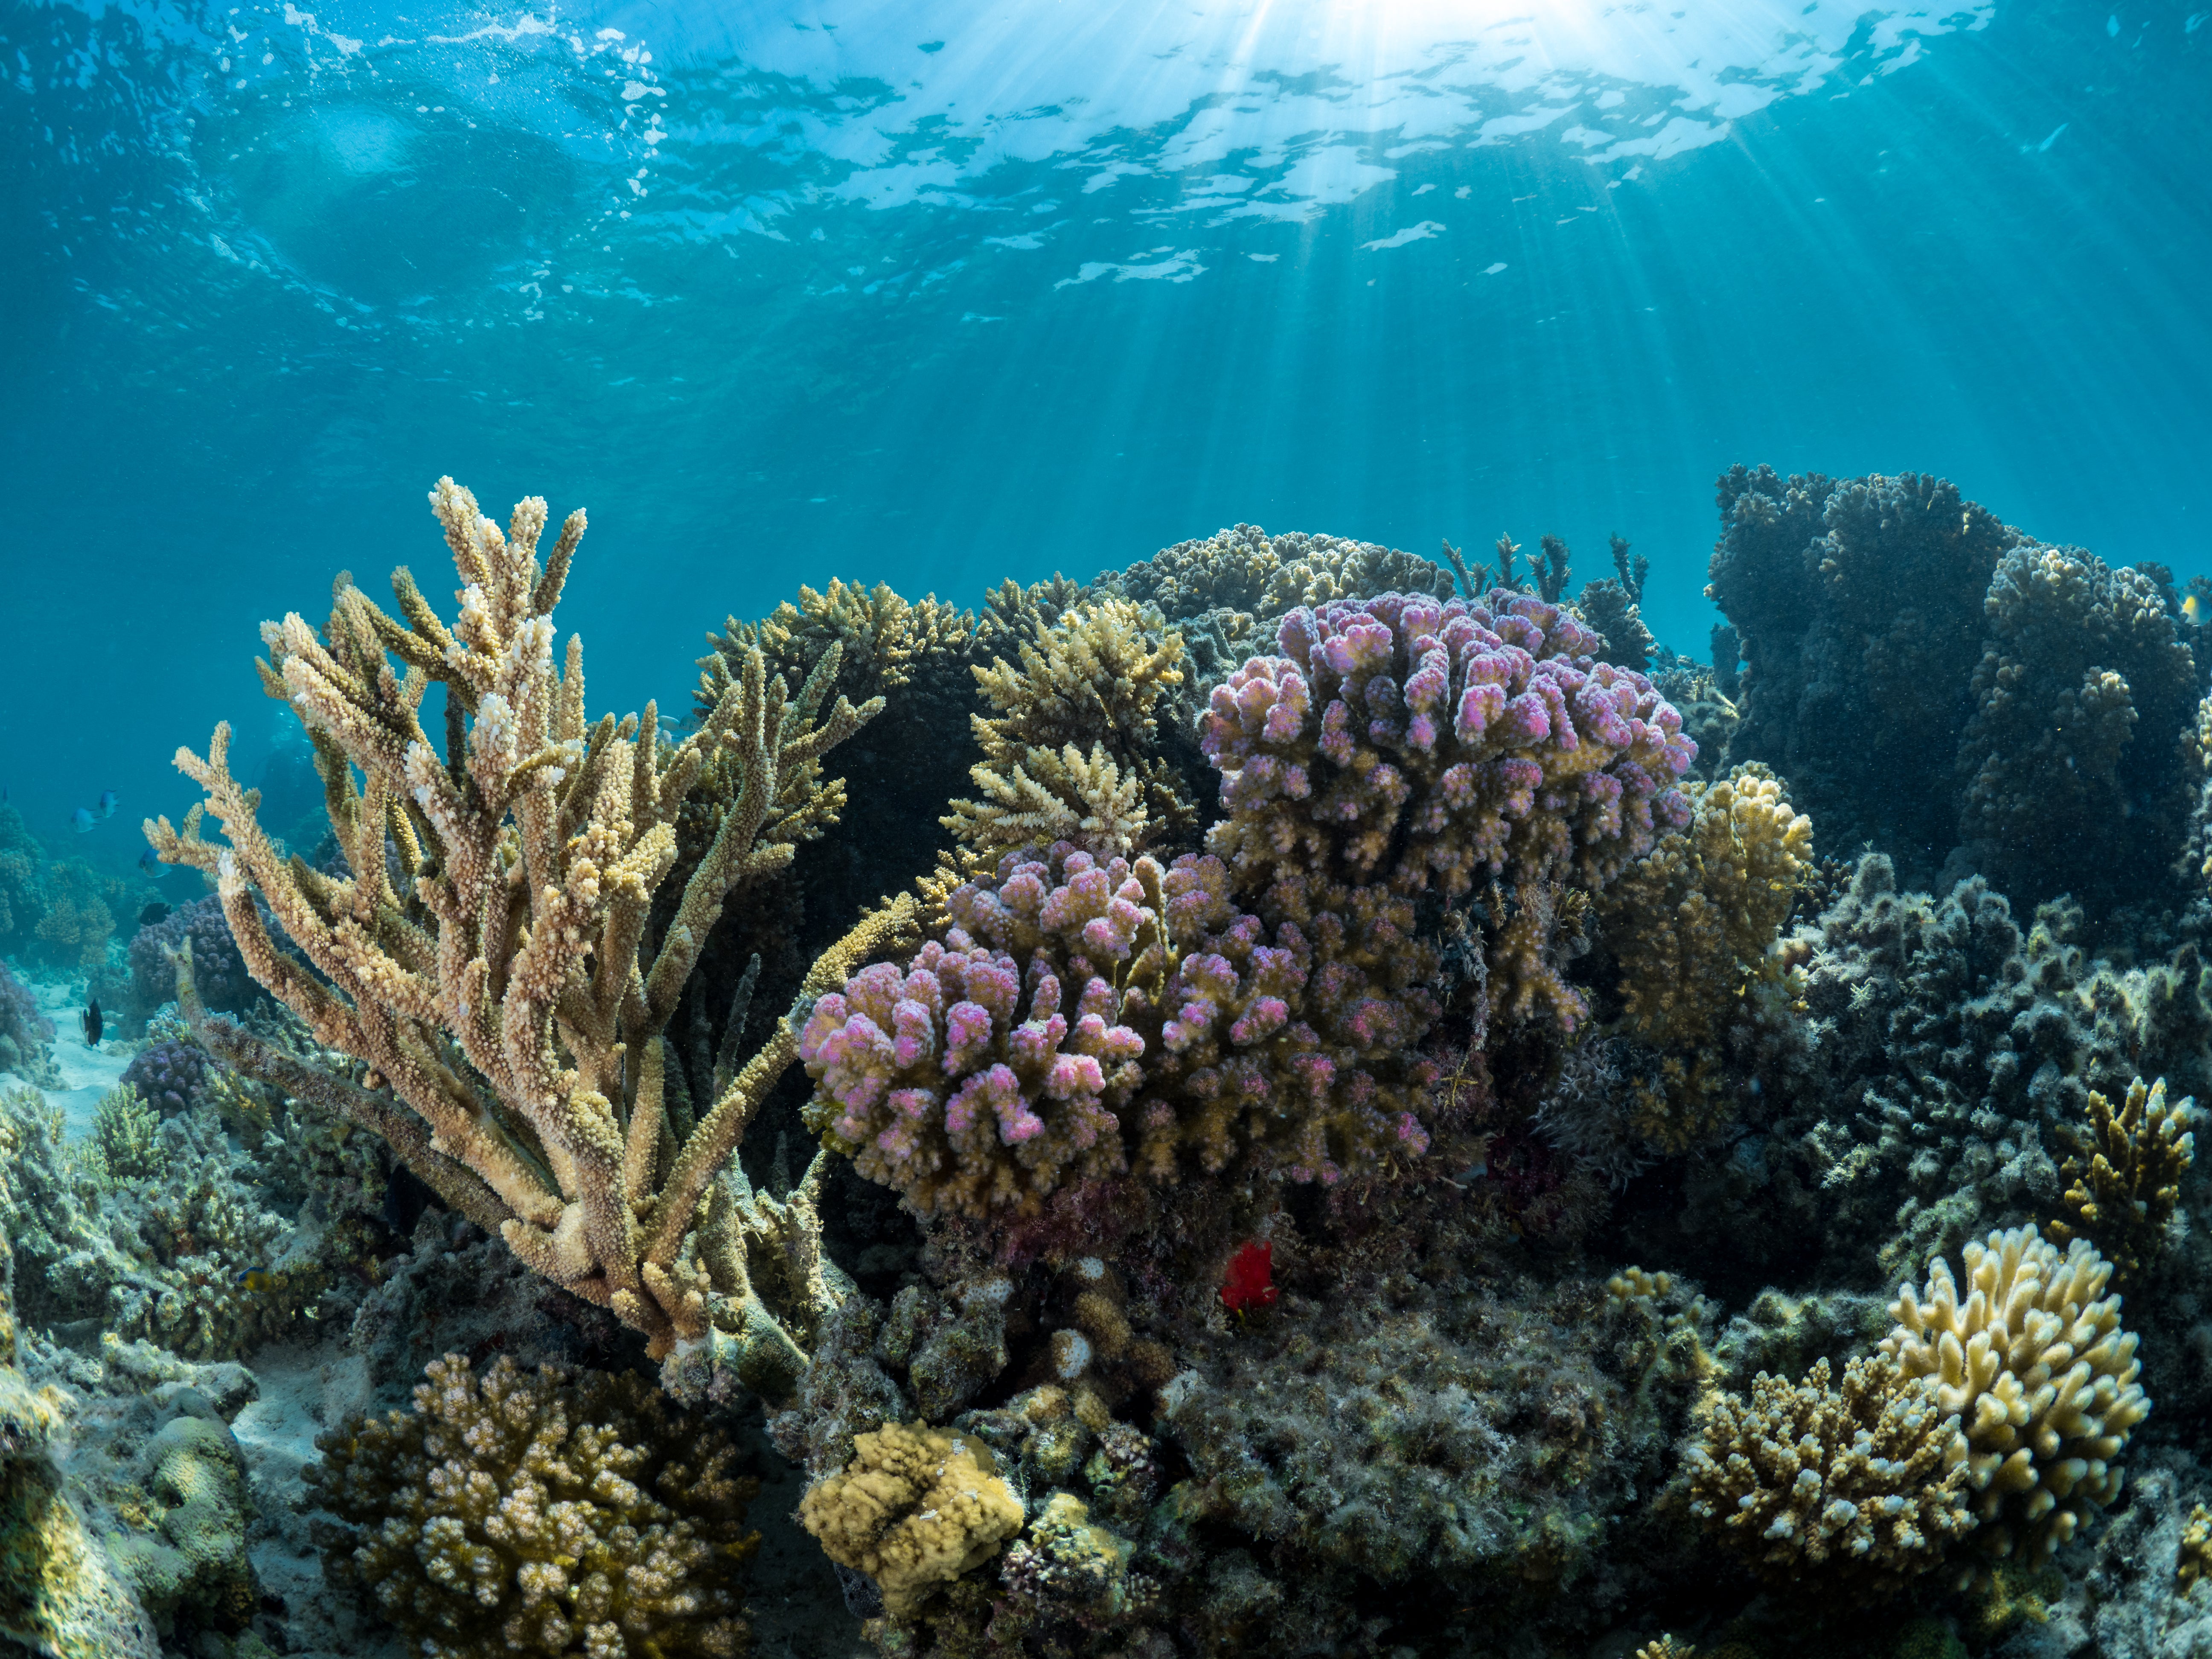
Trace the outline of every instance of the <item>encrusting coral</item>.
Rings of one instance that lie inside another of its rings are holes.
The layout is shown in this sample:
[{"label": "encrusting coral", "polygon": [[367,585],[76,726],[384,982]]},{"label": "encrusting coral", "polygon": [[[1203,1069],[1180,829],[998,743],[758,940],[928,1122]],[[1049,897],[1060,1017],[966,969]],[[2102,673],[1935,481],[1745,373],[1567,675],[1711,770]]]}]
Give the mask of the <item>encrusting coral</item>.
[{"label": "encrusting coral", "polygon": [[2168,1104],[2164,1079],[2147,1088],[2138,1078],[2117,1109],[2102,1092],[2091,1091],[2087,1103],[2087,1127],[2075,1131],[2075,1149],[2062,1168],[2069,1184],[2063,1200],[2073,1218],[2051,1221],[2047,1231],[2062,1243],[2072,1240],[2077,1232],[2091,1239],[2112,1262],[2117,1281],[2134,1278],[2164,1244],[2167,1224],[2179,1205],[2180,1182],[2193,1162],[2193,1102],[2187,1098]]},{"label": "encrusting coral", "polygon": [[335,1575],[360,1585],[425,1659],[473,1659],[489,1652],[664,1659],[691,1655],[733,1659],[747,1644],[734,1571],[758,1543],[743,1522],[757,1483],[733,1472],[737,1452],[725,1432],[684,1420],[636,1377],[542,1367],[532,1373],[501,1355],[479,1378],[456,1353],[429,1364],[411,1411],[353,1420],[316,1437],[323,1458],[303,1474],[337,1524],[323,1523],[319,1541]]},{"label": "encrusting coral", "polygon": [[[449,478],[431,496],[462,583],[459,621],[449,630],[403,568],[392,578],[404,624],[343,581],[320,635],[296,614],[265,627],[264,687],[299,711],[319,749],[332,831],[353,874],[329,877],[286,856],[254,819],[258,798],[231,775],[226,723],[204,758],[179,750],[178,765],[204,787],[230,847],[202,839],[197,807],[179,834],[165,818],[145,826],[160,855],[215,876],[232,933],[257,980],[305,1021],[319,1042],[364,1059],[409,1109],[364,1109],[362,1090],[337,1095],[450,1205],[502,1237],[533,1269],[643,1332],[655,1358],[704,1344],[709,1368],[787,1378],[797,1358],[791,1336],[744,1278],[740,1206],[718,1181],[755,1109],[796,1053],[796,1035],[782,1025],[681,1141],[663,1108],[664,1032],[704,940],[733,890],[782,865],[832,806],[818,780],[819,759],[877,712],[842,700],[817,720],[838,659],[832,649],[794,696],[753,651],[697,732],[670,746],[650,703],[642,717],[586,719],[580,640],[556,670],[552,617],[586,520],[572,514],[541,567],[542,500],[521,502],[504,535]],[[657,946],[646,939],[647,915],[675,858],[674,817],[711,765],[730,790],[715,834]],[[854,955],[904,921],[903,903],[868,920],[815,965],[808,994],[835,985]],[[416,715],[431,683],[445,686],[445,747],[434,747]],[[278,948],[255,902],[257,894],[313,970]]]},{"label": "encrusting coral", "polygon": [[919,1421],[909,1425],[893,1423],[855,1437],[854,1460],[843,1472],[823,1476],[811,1484],[800,1502],[799,1519],[833,1560],[872,1577],[883,1592],[885,1612],[896,1620],[908,1615],[933,1590],[982,1564],[1022,1528],[1024,1506],[996,1470],[988,1449],[972,1438],[947,1434]]},{"label": "encrusting coral", "polygon": [[2031,1225],[1998,1232],[1964,1249],[1967,1294],[1963,1302],[1948,1261],[1934,1261],[1923,1293],[1902,1285],[1892,1310],[1899,1327],[1881,1346],[1908,1378],[1933,1377],[1937,1410],[1959,1419],[1967,1442],[1968,1495],[1978,1523],[1972,1540],[1993,1556],[2019,1555],[2033,1567],[2119,1492],[2124,1477],[2113,1461],[2152,1407],[2138,1382],[2137,1340],[2119,1326],[2119,1297],[2103,1294],[2113,1269],[2086,1240],[2074,1239],[2063,1256]]},{"label": "encrusting coral", "polygon": [[1423,982],[1433,973],[1434,952],[1412,939],[1409,907],[1364,889],[1343,909],[1312,910],[1270,929],[1230,902],[1228,870],[1212,855],[1101,862],[1064,846],[1048,862],[1006,859],[997,884],[965,883],[947,899],[951,927],[901,968],[876,963],[818,1001],[802,1039],[802,1056],[817,1086],[807,1121],[871,1178],[900,1188],[917,1207],[974,1215],[1033,1210],[1058,1186],[1137,1169],[1158,1180],[1176,1173],[1186,1148],[1212,1173],[1243,1157],[1300,1180],[1330,1182],[1425,1151],[1429,1138],[1416,1112],[1435,1070],[1413,1051],[1437,1011]]},{"label": "encrusting coral", "polygon": [[1716,1395],[1688,1461],[1691,1512],[1764,1576],[1783,1583],[1812,1583],[1890,1593],[1942,1561],[1948,1547],[1975,1525],[1967,1506],[1968,1470],[1956,1412],[1940,1409],[1932,1380],[1907,1376],[1892,1358],[1878,1356],[1850,1360],[1838,1384],[1823,1357],[1798,1384],[1760,1371],[1748,1401],[1726,1391]]}]

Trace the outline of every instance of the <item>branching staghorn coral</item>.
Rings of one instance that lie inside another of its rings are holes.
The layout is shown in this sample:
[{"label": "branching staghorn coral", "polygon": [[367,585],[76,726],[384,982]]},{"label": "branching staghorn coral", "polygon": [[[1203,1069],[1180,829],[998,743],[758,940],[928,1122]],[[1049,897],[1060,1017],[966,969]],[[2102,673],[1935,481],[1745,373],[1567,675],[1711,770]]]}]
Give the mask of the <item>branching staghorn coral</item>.
[{"label": "branching staghorn coral", "polygon": [[489,1653],[595,1656],[595,1659],[737,1659],[747,1638],[732,1571],[757,1546],[743,1522],[757,1484],[733,1473],[737,1454],[726,1432],[684,1420],[635,1376],[523,1370],[502,1355],[478,1378],[460,1354],[430,1364],[411,1412],[352,1420],[316,1437],[323,1458],[303,1473],[337,1523],[319,1522],[318,1540],[334,1573],[358,1583],[425,1659],[471,1659]]},{"label": "branching staghorn coral", "polygon": [[802,1055],[817,1086],[807,1121],[872,1179],[898,1188],[921,1211],[1031,1213],[1055,1188],[1135,1168],[1158,1181],[1173,1177],[1186,1152],[1211,1172],[1243,1158],[1302,1181],[1334,1181],[1425,1152],[1429,1137],[1416,1113],[1436,1069],[1413,1052],[1437,1012],[1424,985],[1435,971],[1434,952],[1413,940],[1411,907],[1371,889],[1322,894],[1272,930],[1231,905],[1227,870],[1212,856],[1098,863],[1088,853],[1060,848],[1049,865],[1007,859],[997,884],[964,884],[947,901],[951,927],[924,945],[907,969],[876,963],[817,1003],[802,1039]]},{"label": "branching staghorn coral", "polygon": [[757,647],[769,674],[781,674],[790,684],[801,684],[833,645],[842,653],[835,690],[859,703],[905,689],[927,659],[946,652],[965,659],[974,648],[976,618],[930,596],[910,603],[883,582],[866,590],[833,577],[825,593],[802,585],[797,604],[784,601],[767,620],[753,625],[729,618],[721,635],[709,636],[714,653],[703,660],[700,712],[708,716],[729,685],[742,678],[748,652]]},{"label": "branching staghorn coral", "polygon": [[2138,1078],[2117,1109],[2102,1091],[2090,1091],[2087,1103],[2087,1127],[2074,1132],[2075,1151],[2062,1168],[2069,1183],[2063,1200],[2074,1219],[2051,1221],[2047,1230],[2062,1243],[2074,1239],[2077,1232],[2093,1241],[2112,1262],[2116,1281],[2135,1277],[2164,1245],[2166,1225],[2179,1205],[2180,1182],[2193,1162],[2193,1102],[2186,1097],[2169,1105],[2163,1078],[2147,1088]]},{"label": "branching staghorn coral", "polygon": [[[409,1109],[393,1148],[455,1208],[497,1230],[528,1266],[644,1334],[654,1358],[704,1345],[740,1372],[789,1371],[792,1344],[744,1279],[734,1206],[719,1179],[757,1106],[796,1053],[796,1034],[782,1024],[681,1140],[663,1109],[664,1032],[708,933],[732,890],[790,860],[793,842],[828,811],[814,782],[819,758],[878,711],[843,700],[817,720],[838,659],[834,647],[793,696],[753,649],[697,732],[671,747],[650,702],[641,718],[586,720],[580,640],[556,671],[552,617],[586,520],[574,513],[541,567],[544,501],[522,501],[505,535],[446,478],[431,495],[463,585],[459,622],[449,630],[403,568],[392,579],[404,623],[344,582],[320,635],[296,614],[265,627],[264,687],[300,712],[318,746],[331,828],[353,874],[332,878],[285,856],[254,818],[258,797],[231,775],[226,723],[204,758],[180,749],[177,764],[203,787],[231,845],[204,840],[197,806],[179,833],[165,818],[145,826],[159,854],[215,876],[232,932],[256,979],[305,1021],[319,1042],[363,1059]],[[731,791],[714,836],[659,942],[646,938],[648,910],[676,856],[673,817],[707,768],[726,767]],[[824,990],[906,913],[903,902],[864,922],[814,965],[805,994]],[[416,716],[429,684],[445,686],[445,746],[434,747]],[[253,901],[257,893],[314,971],[278,948]]]},{"label": "branching staghorn coral", "polygon": [[1958,1417],[1967,1441],[1968,1493],[1978,1521],[1972,1541],[1992,1556],[2022,1555],[2032,1568],[2118,1493],[2124,1476],[2112,1462],[2152,1407],[2137,1379],[2136,1338],[2119,1328],[2119,1297],[2103,1294],[2113,1269],[2086,1240],[2075,1239],[2063,1256],[2031,1225],[1990,1234],[1985,1243],[1968,1243],[1963,1253],[1968,1291],[1963,1301],[1947,1260],[1932,1261],[1923,1293],[1903,1285],[1891,1310],[1899,1325],[1881,1347],[1910,1378],[1935,1377],[1938,1411]]},{"label": "branching staghorn coral", "polygon": [[1891,1357],[1875,1356],[1850,1361],[1838,1385],[1824,1357],[1797,1385],[1761,1371],[1748,1401],[1723,1390],[1711,1403],[1700,1443],[1689,1452],[1690,1511],[1765,1577],[1784,1584],[1814,1580],[1887,1593],[1940,1563],[1949,1543],[1972,1529],[1966,1451],[1956,1412],[1940,1408],[1933,1382],[1905,1374]]},{"label": "branching staghorn coral", "polygon": [[988,872],[1005,853],[1066,840],[1103,856],[1131,855],[1189,820],[1193,812],[1171,766],[1151,754],[1162,693],[1182,682],[1182,636],[1170,630],[1153,644],[1146,612],[1126,600],[1110,599],[1066,611],[1020,647],[1018,668],[999,658],[974,673],[994,714],[973,716],[974,732],[986,757],[970,774],[984,800],[956,800],[942,823],[961,841],[974,873]]},{"label": "branching staghorn coral", "polygon": [[1627,870],[1598,900],[1601,939],[1620,968],[1626,1032],[1664,1055],[1662,1088],[1638,1087],[1635,1125],[1645,1138],[1677,1152],[1720,1126],[1729,1114],[1717,1045],[1739,1018],[1786,1012],[1790,997],[1778,940],[1813,867],[1811,820],[1794,811],[1771,773],[1754,763],[1693,793],[1694,812],[1690,826],[1662,840],[1649,857]]}]

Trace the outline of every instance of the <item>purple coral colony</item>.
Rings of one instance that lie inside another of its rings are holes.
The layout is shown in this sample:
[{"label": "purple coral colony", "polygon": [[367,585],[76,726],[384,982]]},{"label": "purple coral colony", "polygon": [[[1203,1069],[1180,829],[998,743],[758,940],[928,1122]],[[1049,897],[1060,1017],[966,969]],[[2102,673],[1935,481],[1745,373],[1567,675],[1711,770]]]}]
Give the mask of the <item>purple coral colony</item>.
[{"label": "purple coral colony", "polygon": [[[1004,584],[978,609],[836,582],[713,635],[690,711],[587,708],[580,647],[554,617],[586,523],[526,501],[502,528],[448,479],[431,495],[459,578],[449,608],[395,572],[391,609],[343,581],[326,623],[270,623],[261,681],[299,720],[307,794],[233,774],[228,726],[177,760],[204,799],[145,826],[164,884],[55,857],[1,805],[0,1200],[11,1265],[0,1340],[0,1644],[57,1655],[2177,1655],[2212,1651],[2209,1254],[2191,1125],[2212,1081],[2212,652],[2166,570],[2034,541],[1929,477],[1831,478],[1737,469],[1721,480],[1712,661],[1669,652],[1641,619],[1646,562],[1616,538],[1613,575],[1577,585],[1562,542],[1481,563],[1241,526],[1079,583]],[[97,998],[115,1035],[91,1050],[54,1017]]]}]

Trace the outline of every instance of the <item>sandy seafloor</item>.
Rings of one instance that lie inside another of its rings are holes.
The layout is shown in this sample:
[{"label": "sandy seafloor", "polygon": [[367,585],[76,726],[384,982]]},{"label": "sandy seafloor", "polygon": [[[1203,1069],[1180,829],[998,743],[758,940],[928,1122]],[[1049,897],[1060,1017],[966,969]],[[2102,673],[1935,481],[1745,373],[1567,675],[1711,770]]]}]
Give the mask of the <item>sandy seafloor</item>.
[{"label": "sandy seafloor", "polygon": [[[314,1437],[350,1414],[404,1404],[399,1398],[375,1398],[366,1360],[349,1346],[349,1331],[340,1326],[313,1344],[281,1344],[261,1348],[240,1363],[256,1385],[228,1423],[246,1463],[255,1510],[250,1558],[262,1596],[282,1601],[294,1659],[404,1659],[410,1650],[398,1632],[365,1619],[325,1583],[321,1560],[310,1538],[301,1470],[318,1458]],[[860,1636],[860,1621],[846,1610],[834,1568],[793,1517],[805,1483],[803,1474],[768,1445],[757,1409],[744,1425],[761,1487],[749,1516],[762,1540],[751,1564],[747,1601],[754,1656],[763,1659],[866,1659],[873,1651]],[[141,1044],[110,1039],[94,1050],[82,1041],[78,1017],[88,995],[85,980],[11,963],[57,1030],[51,1051],[64,1086],[38,1089],[50,1106],[61,1109],[72,1141],[90,1133],[98,1102],[117,1085]],[[0,1070],[0,1082],[23,1084],[15,1073]]]}]

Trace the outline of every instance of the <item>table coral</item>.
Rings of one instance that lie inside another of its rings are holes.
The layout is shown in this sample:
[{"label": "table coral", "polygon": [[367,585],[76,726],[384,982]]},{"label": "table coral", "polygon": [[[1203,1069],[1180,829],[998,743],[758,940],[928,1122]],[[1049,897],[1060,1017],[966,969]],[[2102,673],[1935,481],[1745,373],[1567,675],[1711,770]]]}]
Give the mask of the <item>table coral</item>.
[{"label": "table coral", "polygon": [[734,1659],[747,1640],[733,1570],[757,1545],[743,1522],[757,1484],[735,1474],[736,1450],[725,1432],[689,1421],[636,1377],[543,1366],[532,1373],[501,1355],[480,1378],[457,1353],[429,1364],[410,1411],[351,1420],[316,1437],[323,1458],[303,1474],[335,1522],[319,1529],[326,1563],[336,1576],[361,1586],[425,1659],[471,1659],[488,1651],[665,1659],[688,1654]]},{"label": "table coral", "polygon": [[2147,1088],[2138,1078],[2117,1109],[2102,1091],[2091,1091],[2087,1102],[2087,1127],[2074,1131],[2075,1150],[2063,1168],[2069,1184],[2063,1199],[2074,1218],[2049,1223],[2049,1231],[2060,1243],[2073,1240],[2077,1231],[2110,1255],[2116,1280],[2125,1282],[2163,1248],[2166,1228],[2179,1205],[2181,1180],[2193,1163],[2194,1103],[2187,1097],[2169,1104],[2163,1078]]},{"label": "table coral", "polygon": [[1889,1593],[1941,1563],[1950,1542],[1972,1530],[1966,1448],[1955,1412],[1939,1409],[1933,1382],[1906,1375],[1891,1358],[1878,1356],[1850,1361],[1838,1384],[1824,1357],[1798,1384],[1761,1371],[1748,1401],[1724,1390],[1715,1396],[1688,1462],[1691,1511],[1765,1577],[1784,1584],[1813,1583]]},{"label": "table coral", "polygon": [[1411,939],[1411,915],[1370,890],[1270,929],[1231,904],[1226,867],[1211,855],[1100,863],[1086,853],[1061,847],[1048,864],[1006,860],[997,884],[963,884],[948,900],[950,927],[908,964],[873,963],[817,1004],[800,1044],[817,1089],[807,1121],[871,1178],[898,1188],[922,1211],[1030,1212],[1058,1186],[1137,1168],[1158,1180],[1174,1176],[1185,1152],[1210,1171],[1245,1158],[1300,1180],[1332,1181],[1425,1151],[1428,1137],[1416,1113],[1434,1070],[1413,1051],[1437,1011],[1424,988],[1434,957]]},{"label": "table coral", "polygon": [[988,1449],[971,1438],[947,1434],[920,1422],[890,1425],[855,1437],[855,1455],[846,1470],[815,1480],[800,1500],[799,1519],[834,1561],[869,1575],[883,1591],[885,1611],[894,1620],[908,1617],[930,1593],[988,1560],[1023,1525],[1024,1506],[994,1468]]},{"label": "table coral", "polygon": [[1899,1325],[1881,1346],[1910,1378],[1935,1377],[1938,1410],[1960,1418],[1968,1444],[1969,1495],[1978,1522],[1972,1540],[1993,1555],[2021,1554],[2032,1567],[2119,1493],[2123,1475],[2113,1462],[2152,1407],[2138,1382],[2137,1339],[2120,1328],[2119,1297],[2104,1294],[2113,1269],[2085,1239],[2074,1239],[2063,1256],[2031,1225],[1992,1233],[1962,1253],[1968,1294],[1962,1300],[1948,1261],[1932,1261],[1923,1291],[1903,1285],[1891,1310]]}]

